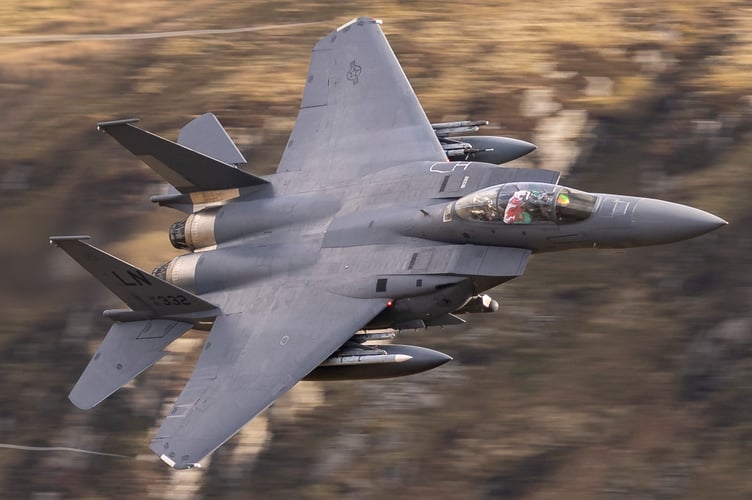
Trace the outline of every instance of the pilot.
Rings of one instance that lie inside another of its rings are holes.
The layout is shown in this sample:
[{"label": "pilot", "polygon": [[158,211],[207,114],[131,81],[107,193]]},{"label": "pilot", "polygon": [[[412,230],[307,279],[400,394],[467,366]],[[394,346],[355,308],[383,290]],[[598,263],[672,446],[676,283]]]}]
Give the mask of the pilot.
[{"label": "pilot", "polygon": [[504,213],[503,222],[507,224],[528,224],[532,222],[532,217],[525,209],[525,201],[530,193],[525,190],[515,191],[515,193],[508,202]]},{"label": "pilot", "polygon": [[473,215],[475,219],[483,221],[497,221],[499,218],[498,212],[495,201],[491,198],[487,197],[482,197],[473,201],[477,204],[473,211]]}]

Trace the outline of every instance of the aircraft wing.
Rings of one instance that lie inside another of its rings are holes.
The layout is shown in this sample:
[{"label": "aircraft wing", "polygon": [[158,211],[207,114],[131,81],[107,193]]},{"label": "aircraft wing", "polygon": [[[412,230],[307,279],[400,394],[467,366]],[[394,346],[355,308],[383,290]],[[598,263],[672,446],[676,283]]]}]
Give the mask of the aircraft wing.
[{"label": "aircraft wing", "polygon": [[314,48],[300,112],[277,171],[315,170],[322,179],[333,180],[356,177],[413,160],[448,161],[446,156],[411,86],[376,20],[369,18],[359,18],[341,27],[318,42]]},{"label": "aircraft wing", "polygon": [[262,411],[320,364],[368,322],[386,307],[386,299],[354,299],[307,287],[259,288],[258,300],[242,300],[246,303],[254,302],[254,306],[240,312],[218,316],[210,333],[191,377],[151,444],[151,449],[167,463],[177,469],[191,468],[231,437],[247,422]]}]

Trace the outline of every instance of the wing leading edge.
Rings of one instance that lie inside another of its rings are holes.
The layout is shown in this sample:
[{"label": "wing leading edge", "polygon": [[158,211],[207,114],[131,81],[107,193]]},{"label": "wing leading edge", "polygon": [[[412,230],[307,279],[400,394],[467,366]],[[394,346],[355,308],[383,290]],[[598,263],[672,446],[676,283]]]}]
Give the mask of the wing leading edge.
[{"label": "wing leading edge", "polygon": [[277,172],[311,170],[323,178],[350,178],[399,164],[417,160],[446,161],[446,156],[412,88],[377,21],[369,18],[359,18],[341,27],[318,42],[314,47],[302,104],[297,120],[279,165]]},{"label": "wing leading edge", "polygon": [[[198,462],[234,435],[242,426],[267,407],[315,368],[386,307],[386,299],[354,299],[311,288],[286,288],[269,303],[247,311],[217,317],[191,377],[151,444],[151,449],[169,465],[180,470],[198,466]],[[274,296],[274,291],[269,289],[260,291]]]}]

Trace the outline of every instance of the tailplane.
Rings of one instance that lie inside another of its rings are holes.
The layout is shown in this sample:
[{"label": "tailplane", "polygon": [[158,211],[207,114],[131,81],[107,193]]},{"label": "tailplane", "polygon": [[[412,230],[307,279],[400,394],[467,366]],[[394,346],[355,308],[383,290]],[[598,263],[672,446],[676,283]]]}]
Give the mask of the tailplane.
[{"label": "tailplane", "polygon": [[101,122],[96,125],[99,130],[112,136],[123,146],[147,164],[181,193],[191,193],[203,191],[217,191],[266,185],[268,181],[237,168],[236,164],[246,161],[214,116],[210,114],[202,116],[188,124],[181,134],[181,144],[166,139],[135,126],[139,119],[130,119]]},{"label": "tailplane", "polygon": [[190,323],[167,320],[143,320],[130,322],[117,322],[113,324],[96,352],[69,395],[69,399],[80,409],[87,410],[98,404],[167,354],[165,347],[193,327]]},{"label": "tailplane", "polygon": [[158,278],[82,241],[89,236],[50,236],[50,243],[62,249],[132,309],[138,319],[166,318],[191,322],[199,319],[212,318],[220,313],[219,309],[214,305],[189,292]]},{"label": "tailplane", "polygon": [[131,310],[105,311],[105,315],[116,320],[68,397],[80,409],[92,408],[164,356],[168,345],[203,320],[214,318],[221,313],[219,308],[195,295],[145,272],[82,241],[89,236],[50,236],[50,243],[62,249],[129,306]]}]

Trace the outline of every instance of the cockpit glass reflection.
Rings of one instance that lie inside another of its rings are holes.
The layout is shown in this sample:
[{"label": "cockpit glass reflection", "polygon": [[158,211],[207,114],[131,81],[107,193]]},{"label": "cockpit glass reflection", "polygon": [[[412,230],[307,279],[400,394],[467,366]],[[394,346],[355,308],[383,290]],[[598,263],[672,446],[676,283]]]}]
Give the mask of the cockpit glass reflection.
[{"label": "cockpit glass reflection", "polygon": [[457,215],[463,219],[486,222],[500,222],[506,224],[567,224],[586,219],[592,214],[596,199],[594,195],[560,186],[540,183],[517,183],[494,186],[468,195],[456,201],[454,208]]}]

